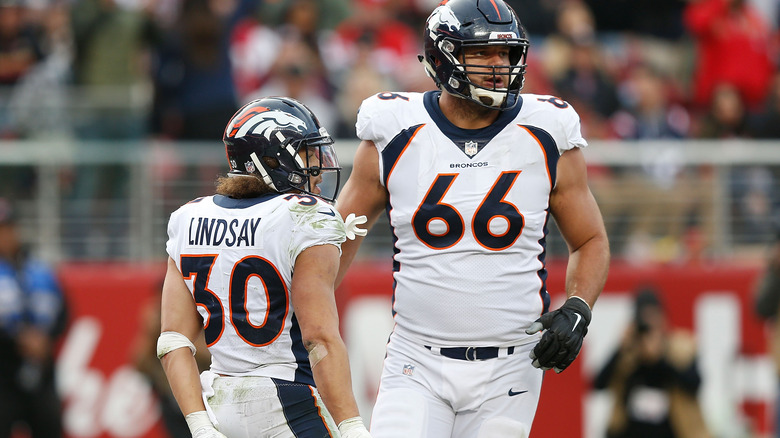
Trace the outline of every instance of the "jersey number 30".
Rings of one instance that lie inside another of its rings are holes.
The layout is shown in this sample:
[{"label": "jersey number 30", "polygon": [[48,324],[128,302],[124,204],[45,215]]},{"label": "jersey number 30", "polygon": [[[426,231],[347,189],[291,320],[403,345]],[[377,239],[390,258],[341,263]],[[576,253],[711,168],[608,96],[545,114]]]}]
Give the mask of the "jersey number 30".
[{"label": "jersey number 30", "polygon": [[[524,226],[524,218],[516,206],[504,199],[521,171],[507,171],[500,175],[474,214],[471,225],[476,241],[486,249],[497,251],[510,247],[521,234]],[[457,174],[438,174],[412,219],[413,228],[419,240],[434,249],[446,249],[456,244],[464,236],[465,224],[462,214],[451,205],[442,202],[443,198],[457,177]],[[506,230],[500,234],[490,231],[490,222],[496,218],[503,218],[507,224]],[[446,225],[446,229],[443,233],[435,234],[430,231],[429,225],[436,220],[443,221]]]},{"label": "jersey number 30", "polygon": [[[289,294],[281,276],[273,264],[259,256],[248,256],[235,263],[230,275],[229,294],[229,321],[235,328],[238,335],[248,344],[259,347],[272,343],[282,332],[289,307]],[[207,287],[217,255],[181,255],[181,270],[185,279],[194,279],[193,292],[196,303],[206,308],[209,315],[204,327],[206,344],[211,346],[221,337],[225,326],[225,311],[217,295]],[[263,322],[258,326],[250,321],[247,306],[247,288],[251,277],[259,277],[265,289],[267,307],[264,315],[252,315],[252,319]]]}]

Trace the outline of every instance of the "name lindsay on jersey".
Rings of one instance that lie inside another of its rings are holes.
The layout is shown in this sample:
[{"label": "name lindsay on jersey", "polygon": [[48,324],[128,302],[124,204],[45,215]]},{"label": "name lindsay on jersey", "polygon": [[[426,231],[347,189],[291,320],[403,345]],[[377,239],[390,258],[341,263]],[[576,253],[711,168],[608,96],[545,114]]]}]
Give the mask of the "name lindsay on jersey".
[{"label": "name lindsay on jersey", "polygon": [[224,245],[230,247],[242,247],[254,246],[256,241],[256,234],[261,218],[234,219],[230,220],[204,217],[193,217],[190,221],[188,239],[189,246],[219,246]]}]

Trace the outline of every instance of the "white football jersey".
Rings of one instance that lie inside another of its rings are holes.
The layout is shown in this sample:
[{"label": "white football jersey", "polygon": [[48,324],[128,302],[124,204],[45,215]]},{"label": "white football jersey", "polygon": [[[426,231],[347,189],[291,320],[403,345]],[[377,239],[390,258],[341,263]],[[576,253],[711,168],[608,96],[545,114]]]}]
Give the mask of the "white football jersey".
[{"label": "white football jersey", "polygon": [[560,154],[570,149],[588,145],[581,135],[578,115],[568,103],[552,96],[524,94],[515,109],[502,112],[495,123],[483,129],[470,130],[458,128],[446,119],[438,105],[439,91],[423,93],[382,93],[364,100],[358,114],[357,132],[359,139],[373,141],[379,152],[380,177],[389,194],[388,215],[394,238],[394,288],[393,309],[397,332],[433,346],[511,346],[530,341],[524,330],[549,308],[550,301],[545,285],[545,240],[549,215],[549,198],[556,179],[557,163]]},{"label": "white football jersey", "polygon": [[237,376],[264,376],[314,385],[307,353],[302,343],[300,328],[290,301],[290,287],[296,258],[304,250],[315,245],[330,244],[340,247],[347,237],[341,215],[331,205],[316,197],[297,194],[273,194],[250,199],[234,199],[219,195],[203,197],[187,203],[171,214],[168,226],[167,252],[176,263],[197,303],[197,309],[203,320],[206,342],[212,357],[211,371],[219,374]]}]

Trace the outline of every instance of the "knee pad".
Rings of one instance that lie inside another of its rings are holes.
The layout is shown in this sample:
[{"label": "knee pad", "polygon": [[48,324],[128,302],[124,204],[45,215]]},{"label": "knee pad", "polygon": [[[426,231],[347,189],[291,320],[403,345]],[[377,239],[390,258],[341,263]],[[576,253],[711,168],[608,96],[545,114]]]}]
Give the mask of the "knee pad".
[{"label": "knee pad", "polygon": [[393,390],[381,394],[377,400],[371,422],[370,431],[373,438],[392,437],[402,436],[406,438],[429,438],[424,436],[427,425],[427,403],[422,395],[410,390]]},{"label": "knee pad", "polygon": [[527,438],[529,431],[525,424],[515,420],[505,417],[494,417],[483,422],[479,430],[477,438]]}]

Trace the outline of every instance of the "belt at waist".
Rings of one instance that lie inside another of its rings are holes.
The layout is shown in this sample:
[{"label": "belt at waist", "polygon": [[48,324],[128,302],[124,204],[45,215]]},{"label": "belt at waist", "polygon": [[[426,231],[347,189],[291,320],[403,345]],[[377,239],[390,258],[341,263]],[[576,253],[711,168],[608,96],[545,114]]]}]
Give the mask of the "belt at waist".
[{"label": "belt at waist", "polygon": [[435,354],[438,354],[453,359],[473,361],[491,359],[499,357],[505,357],[514,354],[515,350],[515,347],[449,347],[445,348],[426,346],[424,347],[430,350]]}]

